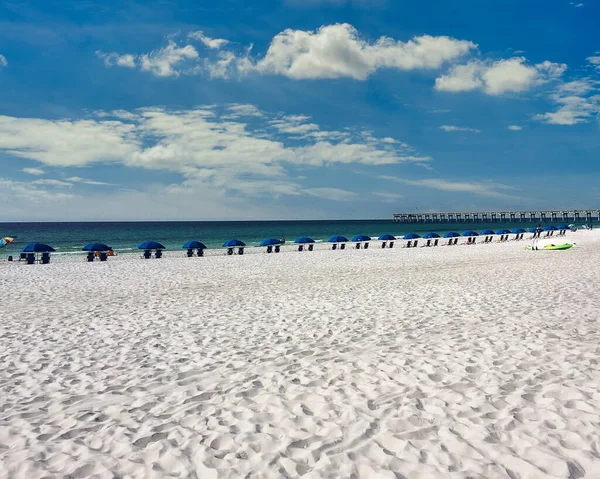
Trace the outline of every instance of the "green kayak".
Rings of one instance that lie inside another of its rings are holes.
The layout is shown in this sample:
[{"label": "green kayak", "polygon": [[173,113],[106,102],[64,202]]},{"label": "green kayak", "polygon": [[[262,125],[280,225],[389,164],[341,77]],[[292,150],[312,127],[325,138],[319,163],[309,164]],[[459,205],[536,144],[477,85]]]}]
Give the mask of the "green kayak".
[{"label": "green kayak", "polygon": [[570,243],[565,243],[563,244],[557,244],[559,245],[549,244],[545,245],[542,249],[547,250],[563,250],[571,248],[574,245]]},{"label": "green kayak", "polygon": [[565,250],[570,248],[574,245],[571,243],[564,243],[562,244],[549,244],[537,246],[527,245],[526,244],[525,249],[532,250]]}]

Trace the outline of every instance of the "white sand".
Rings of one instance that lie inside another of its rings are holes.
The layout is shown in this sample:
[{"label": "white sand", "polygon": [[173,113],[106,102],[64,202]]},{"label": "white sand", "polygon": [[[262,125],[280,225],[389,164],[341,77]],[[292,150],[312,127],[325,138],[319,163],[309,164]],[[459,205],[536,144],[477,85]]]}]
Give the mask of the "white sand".
[{"label": "white sand", "polygon": [[51,265],[0,264],[0,477],[5,478],[210,478],[223,477],[440,478],[473,477],[496,478],[600,477],[600,295],[600,231],[582,231],[567,235],[579,244],[568,251],[524,251],[524,242],[470,246],[385,250],[337,251],[186,258],[179,252],[158,260],[141,260],[138,255],[111,257],[107,263],[85,263],[81,257],[53,259]]}]

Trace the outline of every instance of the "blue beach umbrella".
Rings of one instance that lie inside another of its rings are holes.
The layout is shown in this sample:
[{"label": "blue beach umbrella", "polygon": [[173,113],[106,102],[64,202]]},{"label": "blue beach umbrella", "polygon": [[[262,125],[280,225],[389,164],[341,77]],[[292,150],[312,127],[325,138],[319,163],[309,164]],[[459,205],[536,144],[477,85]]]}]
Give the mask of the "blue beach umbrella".
[{"label": "blue beach umbrella", "polygon": [[506,229],[501,229],[495,232],[497,233],[495,234],[499,235],[510,234],[511,232],[510,230]]},{"label": "blue beach umbrella", "polygon": [[544,229],[542,230],[547,231],[552,231],[557,230],[557,227],[556,227],[552,225],[548,225],[542,228]]},{"label": "blue beach umbrella", "polygon": [[346,237],[339,235],[335,235],[337,236],[333,236],[327,240],[328,242],[333,243],[342,243],[350,241]]},{"label": "blue beach umbrella", "polygon": [[493,230],[489,229],[485,229],[480,232],[481,235],[493,235],[496,233]]},{"label": "blue beach umbrella", "polygon": [[268,246],[277,245],[281,244],[281,240],[273,238],[268,238],[270,239],[266,239],[261,242],[260,242],[259,246]]},{"label": "blue beach umbrella", "polygon": [[460,235],[459,233],[455,232],[449,232],[443,235],[444,238],[450,238],[459,237]]},{"label": "blue beach umbrella", "polygon": [[470,230],[465,232],[464,232],[462,236],[470,237],[475,236],[479,236],[479,233],[478,233],[474,231]]},{"label": "blue beach umbrella", "polygon": [[108,251],[112,248],[105,244],[97,242],[93,242],[88,244],[82,248],[82,251],[93,251],[91,252],[98,251]]},{"label": "blue beach umbrella", "polygon": [[34,243],[30,243],[24,247],[22,251],[25,252],[55,252],[54,248],[46,244],[36,242]]},{"label": "blue beach umbrella", "polygon": [[421,236],[417,234],[413,233],[409,233],[405,235],[404,235],[403,239],[407,240],[416,239],[420,238]]},{"label": "blue beach umbrella", "polygon": [[299,237],[301,238],[297,238],[295,241],[296,244],[303,244],[312,243],[316,242],[311,238],[307,237]]},{"label": "blue beach umbrella", "polygon": [[159,249],[165,249],[165,246],[157,242],[153,241],[147,241],[142,243],[137,246],[138,249],[148,250]]},{"label": "blue beach umbrella", "polygon": [[513,229],[512,232],[514,234],[518,234],[527,232],[526,231],[526,230],[522,228],[515,228],[517,229]]},{"label": "blue beach umbrella", "polygon": [[397,238],[393,235],[389,234],[384,234],[380,236],[379,236],[378,240],[383,241],[393,241]]},{"label": "blue beach umbrella", "polygon": [[432,232],[426,234],[422,237],[425,239],[440,238],[440,235],[436,233]]},{"label": "blue beach umbrella", "polygon": [[201,242],[194,240],[192,240],[187,242],[181,247],[184,249],[207,249],[206,245],[205,245]]},{"label": "blue beach umbrella", "polygon": [[558,224],[557,229],[562,230],[566,230],[570,228],[568,227],[570,226],[562,224],[564,225],[559,225]]},{"label": "blue beach umbrella", "polygon": [[370,236],[362,235],[357,235],[352,238],[352,242],[359,242],[370,241],[371,239],[371,237]]},{"label": "blue beach umbrella", "polygon": [[233,239],[226,241],[223,245],[223,247],[242,247],[247,245],[243,242],[237,239]]}]

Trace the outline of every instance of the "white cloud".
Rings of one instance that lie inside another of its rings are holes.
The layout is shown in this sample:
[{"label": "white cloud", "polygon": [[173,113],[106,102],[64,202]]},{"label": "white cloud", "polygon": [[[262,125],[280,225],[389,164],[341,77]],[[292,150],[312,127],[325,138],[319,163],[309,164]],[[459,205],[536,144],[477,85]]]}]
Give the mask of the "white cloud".
[{"label": "white cloud", "polygon": [[29,168],[23,168],[22,171],[29,174],[34,175],[41,175],[45,174],[44,170],[43,170],[39,168],[33,168],[27,167]]},{"label": "white cloud", "polygon": [[186,45],[182,47],[177,46],[173,41],[170,41],[166,47],[154,51],[148,54],[144,54],[140,56],[140,64],[141,70],[150,72],[157,76],[163,77],[174,76],[178,76],[180,73],[176,68],[186,60],[196,60],[199,56],[197,50],[191,45]]},{"label": "white cloud", "polygon": [[217,39],[206,36],[202,31],[197,31],[195,32],[191,32],[188,34],[188,38],[198,40],[203,43],[207,47],[213,49],[220,49],[225,45],[230,42],[225,39]]},{"label": "white cloud", "polygon": [[8,65],[8,63],[5,57],[1,54],[0,55],[0,67],[4,67]]},{"label": "white cloud", "polygon": [[418,186],[451,192],[461,193],[468,193],[485,196],[508,199],[515,199],[515,197],[502,192],[502,190],[510,190],[514,189],[510,186],[489,181],[479,182],[456,182],[437,178],[431,179],[411,180],[390,176],[381,176],[382,179],[393,181],[413,186]]},{"label": "white cloud", "polygon": [[523,127],[518,125],[509,125],[507,128],[510,130],[515,131],[519,131],[523,129]]},{"label": "white cloud", "polygon": [[592,65],[599,69],[600,69],[600,56],[591,56],[587,58],[587,61]]},{"label": "white cloud", "polygon": [[105,53],[101,51],[96,51],[96,56],[103,59],[104,62],[107,67],[116,66],[131,68],[136,68],[136,56],[131,54],[126,54],[120,55],[116,53]]},{"label": "white cloud", "polygon": [[[227,106],[227,109],[230,113],[227,114],[227,118],[236,119],[242,117],[262,117],[265,115],[256,106],[249,104],[232,104]],[[225,119],[225,116],[220,117]]]},{"label": "white cloud", "polygon": [[358,31],[350,24],[337,24],[320,27],[316,32],[289,29],[277,34],[273,39],[263,59],[247,67],[262,73],[280,74],[295,79],[341,78],[346,77],[363,80],[380,68],[393,68],[404,70],[440,68],[445,62],[454,60],[477,47],[474,43],[443,36],[435,37],[427,35],[416,37],[406,42],[398,41],[388,37],[380,37],[376,42],[369,42],[360,38]]},{"label": "white cloud", "polygon": [[579,8],[584,6],[584,3],[570,2],[568,3],[576,8]]},{"label": "white cloud", "polygon": [[60,120],[54,121],[42,119],[0,116],[0,149],[11,155],[35,160],[49,166],[81,166],[92,163],[117,161],[129,156],[139,149],[140,140],[136,137],[134,125],[112,120],[103,121],[91,120]]},{"label": "white cloud", "polygon": [[199,56],[198,52],[193,45],[178,46],[174,41],[169,40],[167,46],[146,54],[136,55],[131,54],[105,53],[100,51],[96,51],[96,55],[104,60],[106,67],[117,66],[131,68],[139,68],[143,71],[150,72],[156,76],[163,77],[179,76],[187,62],[197,60]]},{"label": "white cloud", "polygon": [[379,69],[390,68],[402,70],[435,69],[466,54],[477,47],[474,43],[445,36],[435,36],[423,35],[404,42],[387,37],[381,37],[374,41],[363,40],[356,29],[347,23],[321,26],[317,31],[286,30],[274,36],[264,56],[256,58],[251,57],[252,45],[243,52],[222,49],[229,43],[224,39],[214,39],[206,36],[201,32],[191,32],[187,38],[198,40],[211,51],[202,59],[193,45],[178,46],[171,38],[166,47],[147,54],[139,55],[95,52],[109,66],[138,67],[159,76],[176,76],[183,72],[191,74],[207,74],[214,78],[228,78],[234,75],[243,75],[251,73],[283,75],[295,79],[332,79],[346,77],[362,81]]},{"label": "white cloud", "polygon": [[458,65],[451,68],[450,72],[437,78],[435,84],[435,89],[439,91],[459,92],[464,91],[481,90],[490,95],[499,95],[505,93],[516,93],[528,90],[533,87],[559,77],[563,74],[567,67],[563,64],[554,63],[547,61],[534,65],[527,65],[525,57],[516,57],[505,60],[489,63],[475,60],[463,65]]},{"label": "white cloud", "polygon": [[[367,142],[360,133],[328,131],[303,116],[270,115],[250,105],[228,105],[224,107],[208,106],[190,110],[171,111],[160,108],[146,108],[133,111],[97,112],[85,120],[50,120],[0,116],[0,151],[16,157],[34,160],[51,167],[79,167],[102,163],[115,163],[126,167],[164,170],[179,173],[186,181],[172,187],[186,190],[208,188],[219,192],[238,191],[245,195],[323,195],[341,197],[341,193],[307,189],[295,169],[350,164],[387,165],[409,162],[423,164],[431,159],[418,155],[411,147],[393,138],[377,138],[371,135]],[[69,184],[78,183],[96,185],[106,184],[74,176],[59,181]],[[41,182],[37,185],[58,186],[57,180]],[[230,118],[235,112],[249,122]]]},{"label": "white cloud", "polygon": [[550,98],[558,107],[556,111],[535,115],[534,119],[550,124],[561,125],[573,125],[587,122],[600,113],[600,94],[598,94],[598,87],[596,82],[588,78],[584,78],[574,81],[562,83],[550,94]]},{"label": "white cloud", "polygon": [[479,129],[449,125],[443,125],[439,128],[447,132],[454,132],[459,131],[468,132],[481,133],[481,130]]},{"label": "white cloud", "polygon": [[80,183],[89,185],[106,186],[110,186],[110,184],[109,183],[92,180],[81,178],[82,177],[72,176],[74,177],[69,177],[65,179],[66,182],[75,183]]}]

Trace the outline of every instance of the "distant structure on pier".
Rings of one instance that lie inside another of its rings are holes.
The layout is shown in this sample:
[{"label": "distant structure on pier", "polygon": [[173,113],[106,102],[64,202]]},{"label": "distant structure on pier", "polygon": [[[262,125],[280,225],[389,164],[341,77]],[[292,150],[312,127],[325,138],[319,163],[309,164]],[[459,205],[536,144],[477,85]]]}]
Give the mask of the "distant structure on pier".
[{"label": "distant structure on pier", "polygon": [[600,222],[600,209],[591,209],[587,210],[568,210],[530,211],[486,212],[463,212],[411,213],[397,213],[393,215],[394,222],[405,223],[473,223],[480,222],[484,223],[505,222],[534,222],[538,223],[551,222],[582,222],[591,223],[595,220]]}]

